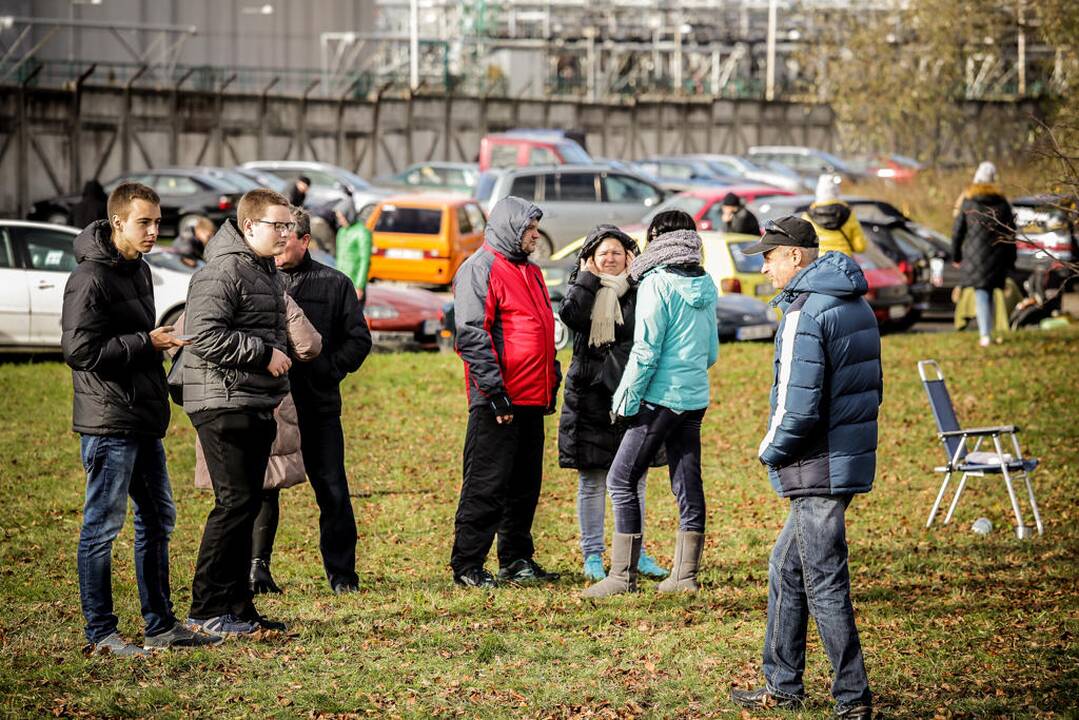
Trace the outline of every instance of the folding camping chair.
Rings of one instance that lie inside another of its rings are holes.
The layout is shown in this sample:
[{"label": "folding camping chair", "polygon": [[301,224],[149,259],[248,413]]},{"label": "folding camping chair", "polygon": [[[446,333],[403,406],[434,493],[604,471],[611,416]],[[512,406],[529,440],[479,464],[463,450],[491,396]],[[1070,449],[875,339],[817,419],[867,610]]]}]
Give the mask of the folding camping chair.
[{"label": "folding camping chair", "polygon": [[[1020,428],[1014,425],[961,429],[939,364],[934,360],[918,361],[918,372],[925,387],[938,430],[938,435],[945,449],[947,464],[933,469],[944,474],[944,479],[930,513],[926,527],[931,527],[953,474],[963,473],[943,524],[950,522],[969,477],[982,477],[988,474],[1002,474],[1009,495],[1017,524],[1016,533],[1020,539],[1029,537],[1031,528],[1025,524],[1013,483],[1013,474],[1021,474],[1026,486],[1029,502],[1039,535],[1043,535],[1043,527],[1029,474],[1040,464],[1038,458],[1024,458],[1017,437]],[[1004,452],[1001,438],[1010,435],[1013,452]],[[990,438],[994,449],[990,451],[979,450],[985,438]],[[930,368],[935,374],[935,379],[926,376]],[[968,448],[969,439],[976,439],[972,448]]]}]

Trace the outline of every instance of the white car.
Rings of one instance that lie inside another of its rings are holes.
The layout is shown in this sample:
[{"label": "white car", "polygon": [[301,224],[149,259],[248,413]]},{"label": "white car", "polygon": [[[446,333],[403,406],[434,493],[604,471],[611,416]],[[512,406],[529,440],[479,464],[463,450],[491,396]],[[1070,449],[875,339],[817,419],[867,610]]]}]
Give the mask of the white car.
[{"label": "white car", "polygon": [[[0,220],[0,352],[56,352],[61,346],[61,315],[65,285],[69,274],[77,265],[72,243],[80,231],[71,227],[26,221]],[[179,316],[186,301],[188,285],[195,268],[186,267],[173,253],[157,251],[143,256],[150,266],[153,279],[157,325],[169,324]]]}]

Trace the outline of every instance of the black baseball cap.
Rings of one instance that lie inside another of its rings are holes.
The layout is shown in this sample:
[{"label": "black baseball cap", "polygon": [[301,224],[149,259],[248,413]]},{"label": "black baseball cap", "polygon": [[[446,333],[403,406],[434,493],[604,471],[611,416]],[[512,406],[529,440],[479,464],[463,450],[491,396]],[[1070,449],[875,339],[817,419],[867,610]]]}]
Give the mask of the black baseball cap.
[{"label": "black baseball cap", "polygon": [[741,248],[741,252],[746,255],[758,254],[766,252],[776,247],[785,246],[808,248],[819,248],[819,242],[815,229],[811,223],[799,217],[791,215],[772,220],[765,221],[763,228],[764,232],[762,238],[757,243]]},{"label": "black baseball cap", "polygon": [[721,203],[723,206],[740,207],[742,203],[741,198],[733,192],[728,192],[724,197]]}]

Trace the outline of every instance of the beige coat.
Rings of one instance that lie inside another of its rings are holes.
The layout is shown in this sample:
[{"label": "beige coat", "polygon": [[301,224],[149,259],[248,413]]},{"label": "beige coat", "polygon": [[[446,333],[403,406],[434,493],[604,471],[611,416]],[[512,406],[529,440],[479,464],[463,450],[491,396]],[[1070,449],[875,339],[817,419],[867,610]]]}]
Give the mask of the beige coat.
[{"label": "beige coat", "polygon": [[[297,413],[292,396],[288,393],[273,413],[277,424],[277,434],[272,448],[264,483],[264,489],[277,489],[286,488],[304,482],[306,476],[302,458]],[[287,326],[290,354],[295,361],[306,362],[318,357],[322,347],[322,338],[295,301],[286,294]],[[195,487],[208,489],[212,487],[201,444],[196,437],[196,454]],[[182,314],[176,324],[174,333],[182,334],[183,318]]]}]

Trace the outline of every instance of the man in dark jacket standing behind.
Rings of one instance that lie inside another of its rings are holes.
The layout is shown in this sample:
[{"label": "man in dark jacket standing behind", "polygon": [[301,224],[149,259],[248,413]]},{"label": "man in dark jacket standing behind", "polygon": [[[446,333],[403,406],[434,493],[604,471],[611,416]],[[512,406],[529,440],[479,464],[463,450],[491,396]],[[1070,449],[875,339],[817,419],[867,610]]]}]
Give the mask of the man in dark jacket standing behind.
[{"label": "man in dark jacket standing behind", "polygon": [[111,585],[111,548],[125,521],[128,495],[134,504],[136,577],[145,626],[145,648],[205,645],[218,639],[192,632],[176,621],[170,596],[168,543],[176,519],[162,441],[171,418],[161,351],[185,344],[170,334],[172,327],[154,327],[155,311],[151,271],[141,257],[155,245],[161,217],[158,195],[150,188],[133,182],[118,185],[108,200],[108,219],[91,222],[73,242],[78,265],[66,281],[62,314],[62,350],[74,376],[73,429],[81,435],[81,456],[87,475],[86,496],[78,550],[78,571],[81,601],[91,652],[130,656],[147,654],[145,649],[125,641],[117,631],[118,619],[113,613]]},{"label": "man in dark jacket standing behind", "polygon": [[455,314],[458,352],[464,362],[469,408],[463,459],[463,481],[455,522],[455,537],[451,560],[455,583],[468,587],[494,587],[496,580],[483,566],[494,537],[498,535],[499,582],[549,581],[558,578],[535,562],[531,528],[541,487],[544,437],[543,416],[554,412],[560,376],[554,345],[554,321],[549,296],[540,269],[527,260],[540,236],[538,225],[543,212],[531,202],[509,195],[494,206],[486,228],[484,245],[462,264],[454,280]]},{"label": "man in dark jacket standing behind", "polygon": [[237,206],[237,220],[227,219],[206,248],[206,265],[193,275],[187,297],[185,329],[194,337],[182,355],[183,403],[201,441],[215,496],[215,505],[208,516],[196,562],[189,622],[210,633],[226,636],[250,634],[259,629],[284,630],[284,624],[264,618],[256,611],[248,578],[252,544],[252,529],[261,505],[263,481],[277,427],[272,412],[289,391],[287,341],[284,280],[276,270],[273,257],[283,251],[288,235],[295,229],[287,199],[272,190],[258,189],[247,192]]},{"label": "man in dark jacket standing behind", "polygon": [[343,273],[313,260],[307,249],[311,239],[309,213],[295,207],[292,212],[297,227],[287,241],[284,252],[275,260],[286,281],[288,293],[297,303],[322,337],[322,353],[312,362],[294,364],[289,373],[291,391],[296,404],[304,465],[320,510],[320,548],[327,578],[333,591],[338,594],[357,591],[359,582],[355,567],[357,535],[344,461],[344,439],[341,419],[342,403],[339,384],[349,374],[359,369],[372,348],[372,340],[352,281]]},{"label": "man in dark jacket standing behind", "polygon": [[836,718],[870,720],[872,701],[851,601],[844,513],[854,495],[871,491],[875,473],[878,410],[882,397],[879,327],[866,300],[867,282],[857,263],[841,252],[828,252],[818,257],[818,239],[810,222],[791,216],[768,223],[761,241],[743,250],[748,254],[765,253],[763,271],[781,293],[772,301],[785,313],[776,337],[774,381],[768,430],[758,449],[776,493],[790,499],[790,512],[770,558],[768,611],[763,656],[764,688],[732,691],[732,699],[741,706],[756,709],[801,707],[806,698],[803,681],[808,617],[813,615],[834,674],[832,687]]}]

